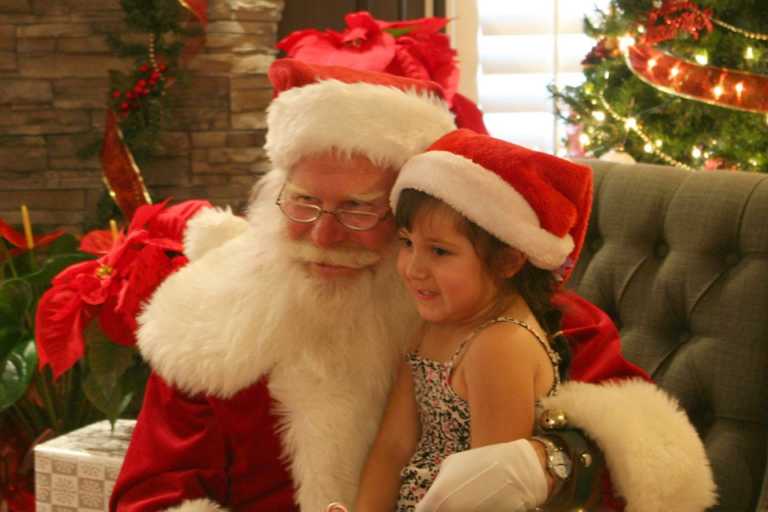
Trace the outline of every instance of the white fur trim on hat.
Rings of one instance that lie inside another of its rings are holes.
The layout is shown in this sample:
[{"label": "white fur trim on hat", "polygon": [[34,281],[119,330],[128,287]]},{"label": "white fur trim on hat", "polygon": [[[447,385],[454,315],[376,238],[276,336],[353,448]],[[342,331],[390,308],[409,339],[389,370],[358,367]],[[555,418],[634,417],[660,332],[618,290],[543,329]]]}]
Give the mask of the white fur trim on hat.
[{"label": "white fur trim on hat", "polygon": [[346,83],[336,80],[325,80],[313,84],[292,88],[281,93],[268,107],[267,124],[268,128],[265,149],[274,166],[285,173],[303,156],[324,152],[332,148],[344,154],[356,153],[366,156],[377,165],[399,169],[408,158],[425,149],[439,137],[455,129],[453,115],[444,101],[430,94],[367,83]]},{"label": "white fur trim on hat", "polygon": [[533,208],[521,194],[495,173],[488,170],[469,159],[451,152],[435,150],[412,157],[403,167],[390,196],[390,205],[395,209],[401,191],[409,188],[419,190],[443,201],[475,223],[509,245],[525,253],[533,264],[541,269],[552,270],[560,267],[573,249],[574,243],[569,233],[561,238],[540,227],[540,222]]},{"label": "white fur trim on hat", "polygon": [[548,409],[559,409],[565,411],[569,424],[584,430],[603,451],[616,493],[626,499],[626,512],[702,512],[716,503],[716,489],[709,461],[701,440],[676,400],[653,384],[638,380],[628,380],[617,382],[606,382],[599,385],[572,381],[561,387],[557,395],[543,399],[543,406]]}]

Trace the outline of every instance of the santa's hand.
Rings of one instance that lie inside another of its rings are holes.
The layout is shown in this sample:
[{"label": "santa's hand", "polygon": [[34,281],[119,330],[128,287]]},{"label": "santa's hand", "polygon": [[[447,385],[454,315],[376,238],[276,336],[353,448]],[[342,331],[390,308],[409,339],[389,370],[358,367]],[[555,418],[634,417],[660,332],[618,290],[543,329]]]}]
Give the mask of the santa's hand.
[{"label": "santa's hand", "polygon": [[521,439],[511,442],[487,446],[462,452],[447,457],[441,465],[439,474],[422,501],[415,507],[415,512],[503,511],[508,512],[529,510],[543,503],[547,497],[548,488],[545,473],[539,458],[529,440]]}]

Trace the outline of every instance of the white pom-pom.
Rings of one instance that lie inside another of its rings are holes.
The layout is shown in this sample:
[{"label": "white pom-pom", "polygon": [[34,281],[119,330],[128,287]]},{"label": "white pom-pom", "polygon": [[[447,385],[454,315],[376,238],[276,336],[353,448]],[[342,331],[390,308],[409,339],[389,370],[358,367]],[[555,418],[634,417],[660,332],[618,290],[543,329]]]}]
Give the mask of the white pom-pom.
[{"label": "white pom-pom", "polygon": [[206,208],[202,210],[189,220],[184,237],[185,255],[192,261],[197,260],[210,250],[220,246],[229,240],[238,236],[247,230],[250,225],[244,218],[234,215],[229,207],[225,209],[215,208]]}]

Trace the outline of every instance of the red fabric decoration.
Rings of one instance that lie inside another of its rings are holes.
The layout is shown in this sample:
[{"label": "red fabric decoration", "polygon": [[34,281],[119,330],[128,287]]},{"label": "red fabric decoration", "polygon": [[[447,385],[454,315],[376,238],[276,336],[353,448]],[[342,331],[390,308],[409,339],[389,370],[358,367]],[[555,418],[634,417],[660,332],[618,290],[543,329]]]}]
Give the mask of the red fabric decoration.
[{"label": "red fabric decoration", "polygon": [[637,378],[652,382],[651,377],[642,369],[626,360],[621,353],[620,336],[613,322],[607,314],[588,301],[573,292],[564,290],[554,295],[552,304],[563,312],[562,325],[563,334],[569,339],[572,355],[570,378],[578,381],[596,383],[612,379]]}]

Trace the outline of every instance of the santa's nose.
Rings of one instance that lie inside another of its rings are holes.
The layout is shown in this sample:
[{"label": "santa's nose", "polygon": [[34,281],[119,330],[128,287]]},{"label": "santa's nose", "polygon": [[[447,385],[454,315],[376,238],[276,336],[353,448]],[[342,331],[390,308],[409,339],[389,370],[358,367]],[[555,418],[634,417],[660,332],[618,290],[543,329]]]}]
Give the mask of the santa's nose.
[{"label": "santa's nose", "polygon": [[348,230],[336,219],[334,215],[324,211],[317,220],[313,223],[310,234],[310,239],[315,246],[323,248],[335,246],[346,239],[348,235]]}]

